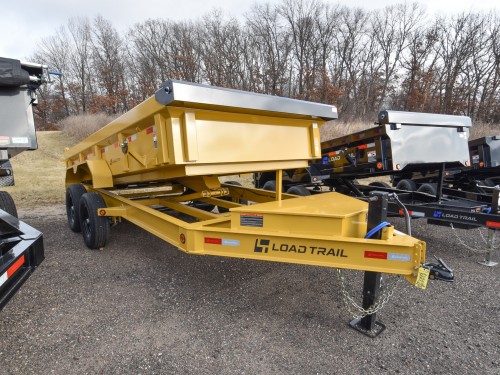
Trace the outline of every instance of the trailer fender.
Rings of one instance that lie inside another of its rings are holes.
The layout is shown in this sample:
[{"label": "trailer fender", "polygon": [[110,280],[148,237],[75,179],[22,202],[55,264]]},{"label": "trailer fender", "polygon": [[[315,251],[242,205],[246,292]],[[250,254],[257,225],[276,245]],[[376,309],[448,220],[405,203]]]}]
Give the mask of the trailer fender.
[{"label": "trailer fender", "polygon": [[113,187],[113,180],[112,173],[106,161],[101,159],[96,160],[87,160],[83,163],[75,166],[71,169],[67,169],[66,174],[66,185],[68,186],[74,183],[80,183],[84,181],[92,181],[92,188],[108,188]]}]

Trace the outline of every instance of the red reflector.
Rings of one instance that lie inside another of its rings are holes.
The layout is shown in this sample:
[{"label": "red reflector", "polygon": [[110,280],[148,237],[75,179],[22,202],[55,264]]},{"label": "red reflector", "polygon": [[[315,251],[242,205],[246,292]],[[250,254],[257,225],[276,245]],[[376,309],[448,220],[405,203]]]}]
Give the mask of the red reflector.
[{"label": "red reflector", "polygon": [[222,239],[218,238],[211,238],[205,237],[204,242],[210,244],[222,244]]},{"label": "red reflector", "polygon": [[146,129],[146,134],[149,134],[153,132],[153,127],[150,127]]},{"label": "red reflector", "polygon": [[[404,216],[404,211],[400,209],[399,211],[399,215]],[[408,210],[408,214],[411,216],[412,215],[412,211],[410,210]]]},{"label": "red reflector", "polygon": [[500,222],[497,222],[487,221],[486,224],[489,228],[490,227],[500,228]]},{"label": "red reflector", "polygon": [[9,278],[23,265],[25,260],[25,256],[23,254],[7,271],[7,277]]},{"label": "red reflector", "polygon": [[366,149],[367,148],[367,144],[363,144],[365,145],[359,145],[358,148],[359,150]]},{"label": "red reflector", "polygon": [[369,251],[365,251],[364,256],[366,258],[383,259],[387,259],[387,253],[385,252],[379,252]]}]

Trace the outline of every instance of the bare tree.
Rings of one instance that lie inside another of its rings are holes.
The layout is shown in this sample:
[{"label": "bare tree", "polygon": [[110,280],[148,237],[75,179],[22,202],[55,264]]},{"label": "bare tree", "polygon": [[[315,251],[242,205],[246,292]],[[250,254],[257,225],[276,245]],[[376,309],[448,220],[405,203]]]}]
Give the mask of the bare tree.
[{"label": "bare tree", "polygon": [[72,79],[72,96],[77,112],[86,112],[88,109],[88,103],[91,101],[94,94],[92,86],[91,55],[91,28],[89,18],[73,18],[68,21],[67,27],[71,41],[67,46],[70,63],[66,76],[70,72]]},{"label": "bare tree", "polygon": [[401,64],[403,81],[402,81],[400,94],[394,101],[398,109],[414,111],[423,111],[428,110],[431,103],[430,97],[436,68],[437,55],[433,52],[439,37],[437,26],[431,23],[429,26],[422,26],[412,31],[408,37],[409,41],[407,49],[403,55]]},{"label": "bare tree", "polygon": [[372,30],[372,34],[377,43],[377,48],[380,52],[380,57],[382,66],[381,77],[381,85],[376,110],[380,109],[386,103],[387,95],[391,94],[397,82],[394,78],[400,65],[402,55],[409,43],[409,36],[416,27],[420,19],[424,16],[424,12],[417,3],[404,3],[384,8],[382,11],[375,11],[373,15],[371,24]]},{"label": "bare tree", "polygon": [[[320,18],[321,12],[325,5],[315,0],[310,1],[302,0],[284,0],[279,9],[280,13],[288,23],[292,38],[292,43],[293,61],[296,71],[296,79],[290,84],[291,90],[290,95],[302,98],[307,99],[306,87],[315,85],[315,76],[314,72],[318,63],[318,55],[320,48],[318,34],[316,29],[317,25],[316,20]],[[292,90],[295,85],[296,90]]]},{"label": "bare tree", "polygon": [[200,38],[199,51],[203,65],[203,79],[210,84],[218,86],[237,88],[242,88],[243,84],[244,72],[244,60],[240,57],[245,47],[242,43],[243,35],[241,28],[236,20],[232,19],[226,22],[221,11],[215,10],[203,18],[198,37]]},{"label": "bare tree", "polygon": [[[69,42],[65,27],[60,27],[54,36],[44,38],[37,46],[37,51],[34,55],[33,60],[43,63],[60,72],[67,73],[70,69],[70,60],[68,54],[68,48]],[[54,92],[52,97],[49,91],[43,91],[44,99],[42,102],[52,99],[52,111],[55,116],[54,120],[65,116],[69,116],[72,112],[70,106],[68,91],[69,82],[71,78],[71,74],[63,74],[59,79],[55,81],[53,86]],[[46,116],[47,121],[50,121],[50,115]]]},{"label": "bare tree", "polygon": [[291,41],[291,36],[286,26],[281,18],[277,8],[273,7],[269,4],[259,5],[256,4],[246,18],[246,23],[250,37],[249,43],[253,44],[251,49],[254,53],[255,57],[255,61],[253,65],[256,72],[253,81],[257,80],[257,90],[261,92],[276,95],[285,95],[286,91],[286,86],[289,80]]},{"label": "bare tree", "polygon": [[127,110],[128,106],[126,98],[127,94],[125,86],[124,56],[122,52],[122,41],[120,37],[109,21],[99,15],[94,21],[93,37],[92,42],[93,51],[92,52],[94,65],[101,89],[101,95],[94,97],[94,106],[99,109],[103,110],[104,105],[108,113],[117,113]]}]

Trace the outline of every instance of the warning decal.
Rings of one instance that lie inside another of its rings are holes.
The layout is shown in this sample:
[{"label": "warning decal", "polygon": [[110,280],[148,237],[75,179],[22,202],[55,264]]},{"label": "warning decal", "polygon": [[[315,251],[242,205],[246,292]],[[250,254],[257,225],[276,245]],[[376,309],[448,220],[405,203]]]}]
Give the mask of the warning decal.
[{"label": "warning decal", "polygon": [[243,226],[259,227],[263,227],[263,215],[259,214],[252,214],[246,213],[240,215],[240,225]]}]

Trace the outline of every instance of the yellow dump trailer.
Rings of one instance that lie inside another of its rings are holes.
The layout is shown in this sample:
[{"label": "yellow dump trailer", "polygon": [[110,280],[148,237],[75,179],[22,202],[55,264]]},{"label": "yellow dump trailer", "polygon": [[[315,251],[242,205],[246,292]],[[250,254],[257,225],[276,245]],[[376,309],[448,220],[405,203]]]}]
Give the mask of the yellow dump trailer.
[{"label": "yellow dump trailer", "polygon": [[[73,231],[82,232],[86,245],[91,248],[102,248],[106,244],[111,224],[125,218],[189,254],[214,255],[352,269],[402,275],[413,284],[426,282],[425,243],[397,231],[391,226],[379,225],[384,216],[383,200],[379,197],[372,197],[369,211],[369,203],[333,192],[305,197],[283,194],[279,185],[275,192],[240,186],[233,182],[221,183],[221,176],[260,171],[276,171],[278,182],[283,170],[307,167],[309,160],[321,157],[319,127],[326,121],[338,117],[334,106],[169,80],[155,95],[65,152],[66,164],[66,202],[69,226]],[[374,226],[377,231],[365,238]],[[367,330],[376,330],[373,325]]]}]

